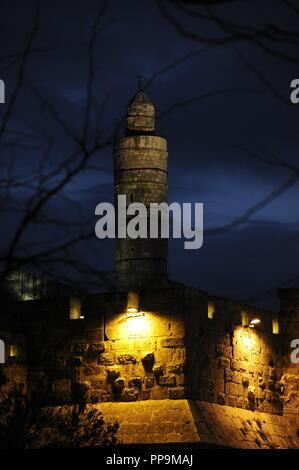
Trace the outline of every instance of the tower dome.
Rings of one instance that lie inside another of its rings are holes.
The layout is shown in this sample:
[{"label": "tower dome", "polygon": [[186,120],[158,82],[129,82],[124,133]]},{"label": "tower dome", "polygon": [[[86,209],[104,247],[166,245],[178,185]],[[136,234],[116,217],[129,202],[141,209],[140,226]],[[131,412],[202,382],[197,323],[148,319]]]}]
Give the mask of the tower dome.
[{"label": "tower dome", "polygon": [[129,103],[127,108],[126,127],[126,135],[149,135],[154,134],[155,128],[155,108],[153,104],[149,98],[143,90],[141,81],[139,81],[139,88],[137,92]]}]

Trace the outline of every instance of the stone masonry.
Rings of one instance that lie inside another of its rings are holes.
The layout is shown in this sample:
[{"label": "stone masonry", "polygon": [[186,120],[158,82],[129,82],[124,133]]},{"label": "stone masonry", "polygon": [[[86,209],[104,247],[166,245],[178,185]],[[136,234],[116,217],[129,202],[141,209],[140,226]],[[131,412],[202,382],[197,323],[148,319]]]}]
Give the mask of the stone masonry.
[{"label": "stone masonry", "polygon": [[[254,448],[298,447],[299,423],[299,365],[290,362],[291,340],[299,337],[299,289],[283,289],[278,292],[282,306],[279,313],[263,310],[234,300],[213,296],[206,292],[167,280],[167,240],[123,239],[116,241],[116,288],[111,292],[92,294],[61,289],[61,294],[43,298],[40,294],[33,299],[20,285],[23,276],[18,278],[17,298],[6,306],[0,321],[0,339],[5,341],[6,364],[0,364],[0,395],[9,392],[9,387],[18,382],[29,398],[43,407],[71,406],[76,403],[91,403],[102,411],[107,419],[117,419],[120,424],[119,437],[125,443],[197,442],[229,447]],[[167,198],[167,153],[166,140],[155,135],[155,107],[140,89],[128,106],[125,137],[116,136],[114,144],[115,195],[125,194],[128,202],[165,202]],[[133,310],[128,307],[128,298],[135,301]],[[36,290],[32,280],[31,295]],[[260,320],[254,326],[251,320]]]},{"label": "stone masonry", "polygon": [[[165,139],[154,134],[155,128],[155,108],[145,93],[140,89],[129,104],[127,112],[125,135],[124,137],[115,136],[113,153],[114,161],[114,187],[116,208],[118,195],[126,195],[127,205],[134,203],[143,203],[148,209],[150,203],[160,203],[167,202],[167,143]],[[160,285],[167,278],[167,239],[140,239],[126,238],[116,238],[116,254],[115,263],[118,288],[126,288],[133,289],[149,283],[153,285]],[[150,219],[148,214],[147,220],[148,234]],[[127,222],[133,217],[127,216]]]}]

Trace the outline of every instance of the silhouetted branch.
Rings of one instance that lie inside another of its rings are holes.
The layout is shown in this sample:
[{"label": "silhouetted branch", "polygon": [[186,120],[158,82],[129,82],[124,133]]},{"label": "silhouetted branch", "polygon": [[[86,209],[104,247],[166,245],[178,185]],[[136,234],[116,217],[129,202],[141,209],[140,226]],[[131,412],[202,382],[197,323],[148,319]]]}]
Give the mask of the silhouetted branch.
[{"label": "silhouetted branch", "polygon": [[[254,27],[250,24],[237,23],[223,17],[216,14],[210,1],[202,2],[198,5],[199,9],[195,9],[185,5],[181,2],[171,2],[168,0],[155,0],[161,13],[164,17],[176,30],[180,34],[196,42],[213,45],[227,45],[242,42],[251,43],[270,56],[293,63],[299,63],[298,55],[291,55],[288,48],[284,48],[283,52],[277,46],[284,45],[297,47],[299,42],[299,31],[292,31],[285,29],[274,23],[268,22],[259,28]],[[198,27],[195,32],[191,27],[186,27],[180,17],[174,13],[175,10],[198,20]],[[216,32],[212,31],[210,35],[200,33],[200,22],[206,22],[219,29]],[[185,4],[190,2],[184,2]]]}]

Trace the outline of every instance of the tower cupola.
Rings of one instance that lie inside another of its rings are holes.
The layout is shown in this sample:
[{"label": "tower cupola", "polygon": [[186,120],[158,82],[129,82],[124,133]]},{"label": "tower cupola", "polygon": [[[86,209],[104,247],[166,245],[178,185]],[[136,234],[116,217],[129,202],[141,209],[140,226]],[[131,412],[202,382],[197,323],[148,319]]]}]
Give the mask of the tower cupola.
[{"label": "tower cupola", "polygon": [[133,96],[132,100],[128,103],[126,122],[126,135],[153,135],[155,131],[155,108],[153,104],[149,98],[145,93],[143,89],[142,80],[140,79],[137,93]]}]

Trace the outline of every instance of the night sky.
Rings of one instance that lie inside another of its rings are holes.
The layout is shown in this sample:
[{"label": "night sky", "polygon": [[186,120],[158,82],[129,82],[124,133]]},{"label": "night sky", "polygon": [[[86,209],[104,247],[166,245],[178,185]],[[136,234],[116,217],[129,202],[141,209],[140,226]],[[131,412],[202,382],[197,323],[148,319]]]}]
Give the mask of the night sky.
[{"label": "night sky", "polygon": [[[261,306],[276,308],[275,289],[280,286],[299,286],[298,209],[299,184],[297,180],[287,182],[295,172],[276,161],[295,165],[299,163],[298,152],[299,137],[298,122],[299,105],[290,104],[290,80],[299,78],[299,49],[285,43],[275,45],[282,52],[287,51],[298,60],[288,60],[270,54],[248,41],[236,41],[222,45],[204,44],[181,34],[163,14],[155,0],[111,0],[105,9],[96,41],[95,72],[92,91],[96,103],[91,110],[91,128],[100,131],[103,142],[111,135],[114,119],[123,117],[127,104],[137,89],[138,75],[143,75],[147,93],[155,105],[158,116],[157,133],[167,138],[169,151],[169,202],[204,202],[204,246],[199,250],[184,250],[182,241],[170,241],[169,258],[169,276],[174,279],[218,295],[251,301]],[[35,174],[44,158],[44,171],[52,171],[73,149],[73,142],[33,92],[32,85],[54,108],[75,134],[80,133],[86,100],[87,43],[90,27],[101,4],[98,0],[78,1],[41,1],[40,29],[34,40],[33,53],[28,59],[23,80],[6,133],[2,137],[1,156],[1,179],[10,174],[18,178]],[[64,189],[64,197],[54,196],[46,206],[44,215],[70,222],[86,219],[85,225],[92,229],[96,221],[94,210],[97,203],[113,200],[112,150],[108,144],[93,156],[90,167],[73,178]],[[11,97],[17,83],[21,58],[15,57],[22,49],[31,31],[36,2],[2,0],[0,7],[0,76],[6,83],[7,102]],[[220,6],[219,12],[233,21],[256,27],[271,23],[290,31],[298,31],[299,14],[280,0],[231,2],[229,6]],[[89,263],[92,267],[108,273],[113,271],[113,241],[94,240],[72,247],[69,256]],[[21,217],[19,211],[36,189],[36,182],[30,185],[11,188],[11,212],[1,211],[1,252],[5,252]],[[29,252],[43,242],[49,246],[62,236],[62,226],[52,226],[49,221],[28,226],[18,253]],[[218,27],[206,21],[177,11],[177,17],[186,29],[214,37],[221,37]],[[229,225],[285,183],[285,188],[240,223]],[[76,276],[58,260],[54,270]],[[48,136],[52,139],[51,152],[44,154]],[[7,105],[0,105],[0,119],[5,113]],[[227,225],[228,229],[212,231]],[[193,5],[194,11],[203,11]]]}]

